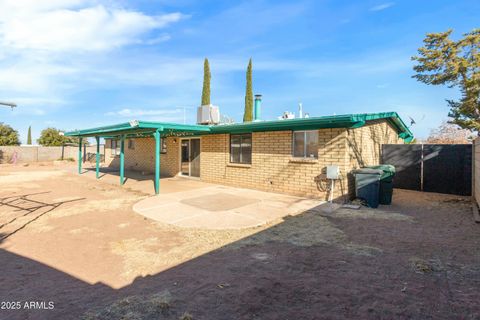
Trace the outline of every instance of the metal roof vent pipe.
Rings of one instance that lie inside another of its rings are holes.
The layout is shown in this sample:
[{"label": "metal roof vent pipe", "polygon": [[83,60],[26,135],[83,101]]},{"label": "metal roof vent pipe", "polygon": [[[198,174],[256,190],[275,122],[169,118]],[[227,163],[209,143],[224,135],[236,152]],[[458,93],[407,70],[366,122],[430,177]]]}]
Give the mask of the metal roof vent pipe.
[{"label": "metal roof vent pipe", "polygon": [[260,121],[261,119],[261,108],[262,96],[261,94],[257,94],[255,95],[254,112],[254,121]]}]

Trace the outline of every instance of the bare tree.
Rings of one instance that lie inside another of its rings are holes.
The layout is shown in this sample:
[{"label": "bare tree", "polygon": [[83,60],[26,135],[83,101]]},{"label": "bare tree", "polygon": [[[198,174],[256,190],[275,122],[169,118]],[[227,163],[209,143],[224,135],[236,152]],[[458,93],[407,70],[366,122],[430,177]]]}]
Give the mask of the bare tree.
[{"label": "bare tree", "polygon": [[471,130],[461,128],[457,125],[445,121],[437,128],[431,130],[430,134],[425,143],[430,144],[467,144],[471,143],[476,136]]}]

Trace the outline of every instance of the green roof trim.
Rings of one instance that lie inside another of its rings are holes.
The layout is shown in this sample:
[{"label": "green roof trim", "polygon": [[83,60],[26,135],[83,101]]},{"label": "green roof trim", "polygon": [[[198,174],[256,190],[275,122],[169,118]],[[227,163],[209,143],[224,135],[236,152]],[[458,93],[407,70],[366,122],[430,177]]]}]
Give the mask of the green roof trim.
[{"label": "green roof trim", "polygon": [[326,128],[358,128],[364,126],[367,121],[381,120],[385,119],[397,130],[399,137],[409,142],[414,138],[413,134],[405,124],[396,112],[384,112],[382,113],[360,114],[353,114],[329,116],[305,118],[289,119],[270,121],[262,121],[233,124],[226,124],[211,126],[211,133],[243,133],[265,131],[300,130],[308,130]]},{"label": "green roof trim", "polygon": [[207,126],[199,125],[190,125],[159,122],[137,121],[131,121],[133,122],[122,123],[114,125],[92,128],[88,129],[71,131],[64,134],[67,136],[79,136],[77,137],[98,136],[107,137],[124,135],[131,136],[143,135],[147,136],[154,133],[157,130],[166,135],[170,133],[178,132],[194,134],[209,133],[211,129]]},{"label": "green roof trim", "polygon": [[65,136],[74,136],[83,137],[92,136],[113,137],[121,135],[125,135],[128,137],[149,136],[158,130],[163,137],[168,136],[200,135],[205,134],[238,133],[260,132],[265,131],[300,130],[311,130],[325,128],[358,128],[364,126],[367,121],[371,121],[385,119],[397,130],[399,137],[410,143],[414,136],[396,112],[382,112],[384,113],[354,114],[291,119],[267,121],[258,121],[234,124],[206,125],[193,125],[158,122],[135,121],[114,125],[74,131],[66,132]]}]

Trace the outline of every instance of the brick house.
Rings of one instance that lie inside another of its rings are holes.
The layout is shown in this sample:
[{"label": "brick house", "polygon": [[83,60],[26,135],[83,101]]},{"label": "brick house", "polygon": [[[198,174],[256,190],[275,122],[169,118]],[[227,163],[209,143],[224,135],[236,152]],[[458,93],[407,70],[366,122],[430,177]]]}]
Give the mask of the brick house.
[{"label": "brick house", "polygon": [[183,125],[167,123],[137,122],[65,133],[69,136],[106,138],[105,165],[120,169],[122,182],[124,169],[156,174],[156,191],[158,192],[159,176],[169,177],[182,176],[194,178],[213,183],[309,197],[324,198],[328,197],[325,172],[327,166],[335,164],[339,168],[340,176],[333,194],[333,198],[347,195],[352,186],[349,175],[352,170],[361,166],[380,163],[381,144],[394,144],[412,140],[413,136],[396,112],[344,115],[268,121],[259,121],[237,124],[211,125]]}]

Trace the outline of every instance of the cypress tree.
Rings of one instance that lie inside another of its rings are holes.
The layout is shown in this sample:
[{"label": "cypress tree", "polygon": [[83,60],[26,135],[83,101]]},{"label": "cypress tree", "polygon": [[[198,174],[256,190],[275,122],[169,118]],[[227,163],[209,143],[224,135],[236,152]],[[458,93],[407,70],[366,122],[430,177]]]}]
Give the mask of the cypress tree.
[{"label": "cypress tree", "polygon": [[27,145],[31,145],[32,143],[31,130],[31,126],[29,126],[28,130],[27,141]]},{"label": "cypress tree", "polygon": [[207,58],[205,58],[204,63],[204,72],[203,85],[202,94],[201,105],[210,105],[210,82],[211,76],[210,71],[209,62]]},{"label": "cypress tree", "polygon": [[252,79],[252,60],[250,57],[249,63],[247,68],[246,79],[246,84],[245,105],[244,116],[243,120],[244,122],[248,122],[253,120],[253,100]]}]

